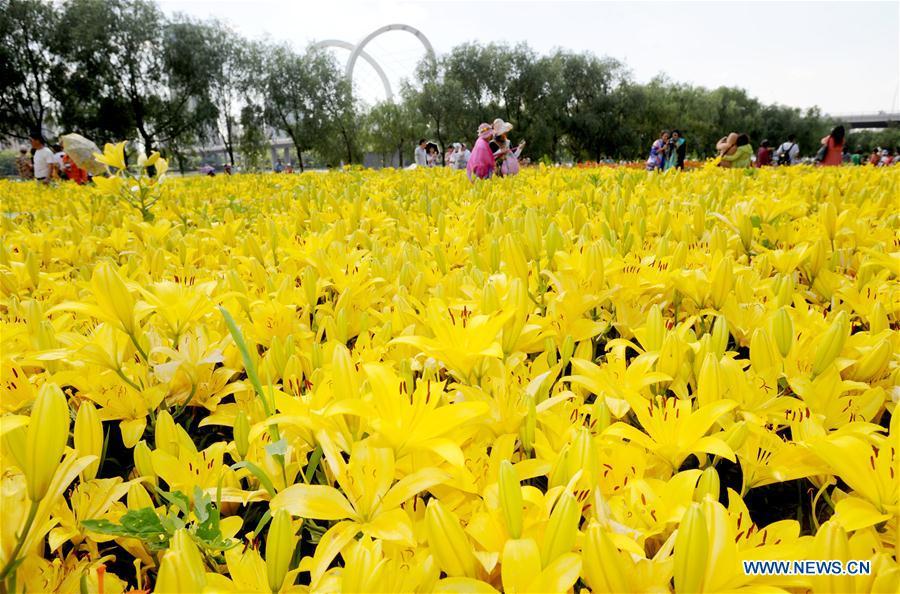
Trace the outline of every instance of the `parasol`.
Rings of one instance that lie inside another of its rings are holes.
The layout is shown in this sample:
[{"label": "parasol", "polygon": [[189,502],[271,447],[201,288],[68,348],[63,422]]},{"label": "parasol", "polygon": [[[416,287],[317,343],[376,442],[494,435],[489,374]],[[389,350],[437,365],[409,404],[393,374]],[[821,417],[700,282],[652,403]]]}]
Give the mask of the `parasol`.
[{"label": "parasol", "polygon": [[63,148],[66,153],[78,167],[84,169],[93,176],[101,175],[107,172],[107,167],[94,158],[94,153],[101,153],[99,147],[93,142],[76,133],[71,133],[60,137]]}]

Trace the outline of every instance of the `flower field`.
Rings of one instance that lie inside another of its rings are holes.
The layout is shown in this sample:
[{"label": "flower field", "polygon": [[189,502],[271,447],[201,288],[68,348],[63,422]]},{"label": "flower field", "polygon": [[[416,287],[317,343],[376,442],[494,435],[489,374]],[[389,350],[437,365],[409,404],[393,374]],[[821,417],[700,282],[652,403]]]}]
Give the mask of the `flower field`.
[{"label": "flower field", "polygon": [[[367,171],[172,179],[141,195],[140,209],[100,188],[0,182],[3,236],[0,263],[2,339],[2,484],[0,586],[4,592],[654,592],[896,592],[900,589],[898,479],[900,372],[900,169],[802,167],[743,171],[706,168],[657,176],[626,169],[527,169],[518,177],[470,185],[460,171]],[[742,560],[869,560],[871,572],[857,575],[751,575]]]}]

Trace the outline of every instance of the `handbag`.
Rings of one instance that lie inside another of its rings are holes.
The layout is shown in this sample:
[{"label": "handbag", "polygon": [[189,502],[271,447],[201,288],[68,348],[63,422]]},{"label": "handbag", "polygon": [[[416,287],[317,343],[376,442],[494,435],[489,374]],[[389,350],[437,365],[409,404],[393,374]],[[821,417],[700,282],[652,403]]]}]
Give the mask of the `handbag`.
[{"label": "handbag", "polygon": [[830,142],[830,138],[826,142],[826,143],[821,146],[815,155],[815,161],[818,162],[824,161],[827,155],[828,149],[828,145]]}]

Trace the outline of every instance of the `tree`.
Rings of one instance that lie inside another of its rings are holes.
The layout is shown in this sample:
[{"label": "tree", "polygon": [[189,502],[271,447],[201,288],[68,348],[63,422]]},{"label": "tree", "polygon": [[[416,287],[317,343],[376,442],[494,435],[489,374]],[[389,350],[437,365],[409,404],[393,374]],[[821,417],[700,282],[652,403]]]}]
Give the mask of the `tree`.
[{"label": "tree", "polygon": [[64,6],[62,21],[72,34],[60,42],[59,50],[66,67],[57,69],[55,87],[63,107],[62,121],[72,128],[96,132],[101,139],[111,136],[131,138],[135,131],[148,152],[160,146],[174,144],[187,144],[198,137],[202,124],[214,114],[209,97],[211,62],[216,57],[203,49],[209,41],[204,27],[198,23],[184,20],[168,21],[155,3],[145,0],[69,0]]},{"label": "tree", "polygon": [[247,104],[242,108],[240,116],[240,135],[238,139],[238,147],[242,157],[242,163],[245,170],[260,170],[266,167],[268,160],[269,140],[265,128],[265,114],[262,107],[255,104]]},{"label": "tree", "polygon": [[209,84],[209,96],[215,115],[209,122],[210,134],[223,144],[228,161],[233,167],[235,163],[235,151],[240,135],[240,122],[243,109],[256,98],[255,86],[259,84],[258,70],[261,64],[260,49],[254,44],[241,37],[226,25],[214,21],[205,25],[206,42],[201,46],[211,58],[207,63],[210,69]]},{"label": "tree", "polygon": [[409,108],[405,103],[381,102],[371,108],[367,115],[365,124],[367,148],[372,151],[381,155],[383,164],[392,162],[392,154],[397,154],[399,160],[398,164],[401,168],[405,165],[404,154],[411,152],[418,135],[420,136],[422,127]]},{"label": "tree", "polygon": [[31,130],[42,130],[51,108],[50,75],[58,59],[50,49],[60,19],[54,5],[36,0],[0,0],[0,82],[0,134],[26,140]]},{"label": "tree", "polygon": [[352,88],[332,56],[322,50],[310,49],[303,58],[308,74],[311,87],[306,90],[312,95],[314,103],[318,103],[321,109],[321,116],[324,120],[321,134],[313,140],[313,144],[318,152],[328,164],[334,165],[341,161],[350,164],[361,160],[359,137],[362,121],[357,105],[353,99]]},{"label": "tree", "polygon": [[267,120],[272,126],[284,131],[291,139],[296,151],[300,170],[304,170],[304,154],[316,147],[316,139],[327,133],[327,120],[322,103],[311,91],[317,85],[306,61],[287,46],[282,45],[270,48],[266,57],[264,66],[266,95],[265,110]]}]

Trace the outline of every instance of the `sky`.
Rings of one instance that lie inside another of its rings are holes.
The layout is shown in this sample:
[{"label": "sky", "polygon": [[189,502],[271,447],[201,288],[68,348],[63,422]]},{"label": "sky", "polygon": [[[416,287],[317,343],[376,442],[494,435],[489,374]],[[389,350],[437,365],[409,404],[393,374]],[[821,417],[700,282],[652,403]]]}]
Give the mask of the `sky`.
[{"label": "sky", "polygon": [[[400,22],[422,30],[440,55],[462,42],[525,42],[541,54],[560,48],[617,58],[627,65],[634,80],[645,82],[662,73],[673,80],[712,88],[722,85],[742,87],[763,101],[805,108],[815,106],[830,114],[900,110],[900,2],[767,2],[726,1],[712,2],[568,2],[541,0],[521,1],[375,0],[160,0],[164,12],[221,20],[246,37],[289,43],[301,51],[311,42],[334,38],[355,43],[380,26]],[[395,91],[425,53],[419,41],[408,33],[392,32],[375,39],[365,48],[387,71]],[[385,97],[374,71],[360,60],[353,79],[362,96],[371,102]],[[333,52],[343,66],[350,52],[337,49]]]}]

